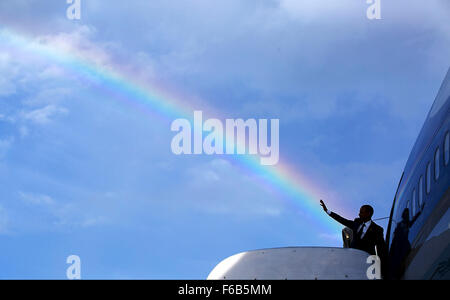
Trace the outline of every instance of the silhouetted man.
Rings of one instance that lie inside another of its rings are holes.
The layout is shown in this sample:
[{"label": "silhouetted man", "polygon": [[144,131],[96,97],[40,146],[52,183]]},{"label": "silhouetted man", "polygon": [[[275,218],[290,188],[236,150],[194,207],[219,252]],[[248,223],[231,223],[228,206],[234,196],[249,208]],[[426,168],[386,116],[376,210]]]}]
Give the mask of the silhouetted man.
[{"label": "silhouetted man", "polygon": [[364,205],[360,208],[359,217],[352,221],[344,218],[333,212],[329,211],[322,200],[320,200],[320,204],[327,213],[334,219],[345,226],[349,227],[353,232],[353,239],[350,244],[350,248],[360,249],[369,253],[375,256],[375,245],[377,248],[378,256],[383,260],[385,253],[385,243],[383,235],[383,228],[376,224],[371,220],[374,210],[370,205]]}]

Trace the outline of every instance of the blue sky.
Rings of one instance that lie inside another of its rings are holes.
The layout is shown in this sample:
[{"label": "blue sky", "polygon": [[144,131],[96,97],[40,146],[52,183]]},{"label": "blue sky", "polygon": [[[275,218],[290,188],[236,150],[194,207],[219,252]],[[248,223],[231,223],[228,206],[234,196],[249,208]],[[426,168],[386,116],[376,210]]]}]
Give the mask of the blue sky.
[{"label": "blue sky", "polygon": [[[381,1],[381,20],[367,20],[365,1],[346,0],[190,1],[128,1],[82,0],[82,20],[74,21],[66,19],[66,0],[2,0],[0,4],[0,27],[20,32],[35,40],[44,39],[90,58],[101,66],[120,65],[140,79],[159,82],[189,99],[195,99],[232,118],[278,118],[280,122],[280,157],[322,187],[325,200],[335,199],[330,209],[354,219],[361,204],[370,203],[375,209],[375,218],[387,217],[404,164],[450,64],[450,3],[445,0],[417,1]],[[48,58],[19,52],[0,41],[0,278],[65,278],[68,255],[75,254],[81,257],[82,278],[203,279],[224,258],[242,251],[282,246],[341,246],[340,231],[326,231],[311,226],[306,211],[264,186],[220,156],[174,156],[170,150],[170,124],[114,100],[100,89],[86,83]]]}]

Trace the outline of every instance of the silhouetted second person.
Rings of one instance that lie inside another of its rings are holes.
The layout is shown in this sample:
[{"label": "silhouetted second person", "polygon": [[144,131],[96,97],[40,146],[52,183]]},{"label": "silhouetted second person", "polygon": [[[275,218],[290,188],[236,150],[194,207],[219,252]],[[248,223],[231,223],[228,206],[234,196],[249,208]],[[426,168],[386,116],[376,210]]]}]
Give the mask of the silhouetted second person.
[{"label": "silhouetted second person", "polygon": [[321,199],[319,204],[323,207],[324,211],[341,224],[349,228],[353,231],[353,238],[350,244],[350,248],[353,248],[365,251],[375,256],[375,245],[377,248],[377,255],[383,260],[386,251],[383,230],[384,229],[371,220],[371,218],[374,212],[373,208],[369,205],[363,205],[360,209],[359,218],[355,218],[353,221],[344,218],[333,212],[329,211],[323,201]]}]

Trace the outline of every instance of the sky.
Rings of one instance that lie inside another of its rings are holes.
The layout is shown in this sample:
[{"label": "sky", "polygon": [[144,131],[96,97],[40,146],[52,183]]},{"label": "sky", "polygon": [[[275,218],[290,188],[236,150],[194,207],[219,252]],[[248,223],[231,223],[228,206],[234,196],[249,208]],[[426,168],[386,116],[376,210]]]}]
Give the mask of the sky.
[{"label": "sky", "polygon": [[[374,218],[387,217],[405,163],[450,64],[450,1],[443,0],[420,1],[416,0],[380,1],[381,19],[368,19],[366,13],[369,6],[364,0],[229,0],[129,1],[81,0],[81,19],[69,20],[65,12],[69,6],[64,0],[0,0],[0,278],[65,279],[68,266],[65,259],[72,254],[80,257],[82,279],[204,279],[220,261],[239,252],[273,247],[306,246],[341,247],[341,228],[318,205],[323,198],[329,209],[349,219],[356,218],[360,205],[369,204],[375,208]],[[279,164],[262,167],[243,155],[175,155],[171,150],[171,123],[178,117],[192,117],[195,110],[205,111],[208,118],[227,119],[279,119]],[[387,229],[387,221],[376,222]]]}]

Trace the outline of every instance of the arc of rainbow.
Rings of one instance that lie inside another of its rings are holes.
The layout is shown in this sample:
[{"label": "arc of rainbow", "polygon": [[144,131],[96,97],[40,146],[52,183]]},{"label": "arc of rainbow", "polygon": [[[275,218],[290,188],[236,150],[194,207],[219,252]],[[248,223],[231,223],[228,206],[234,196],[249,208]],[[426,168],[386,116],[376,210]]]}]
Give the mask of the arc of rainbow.
[{"label": "arc of rainbow", "polygon": [[[114,92],[125,95],[127,100],[146,107],[160,116],[170,121],[180,118],[192,120],[193,108],[164,91],[159,89],[155,86],[145,87],[143,83],[127,78],[117,70],[98,65],[74,53],[63,51],[52,45],[45,45],[23,35],[16,33],[9,29],[0,29],[0,39],[3,45],[7,44],[21,51],[25,51],[37,54],[74,72],[101,86],[113,87]],[[256,175],[263,184],[269,184],[297,204],[301,209],[305,209],[322,221],[322,229],[335,231],[338,227],[334,221],[330,221],[328,216],[324,216],[324,213],[318,204],[320,192],[317,186],[309,181],[305,176],[293,171],[287,164],[280,161],[276,166],[266,166],[260,165],[259,156],[241,155],[230,156],[252,174]],[[245,145],[245,140],[237,140],[236,145]],[[213,116],[218,114],[209,113]],[[202,110],[208,111],[208,108]]]}]

